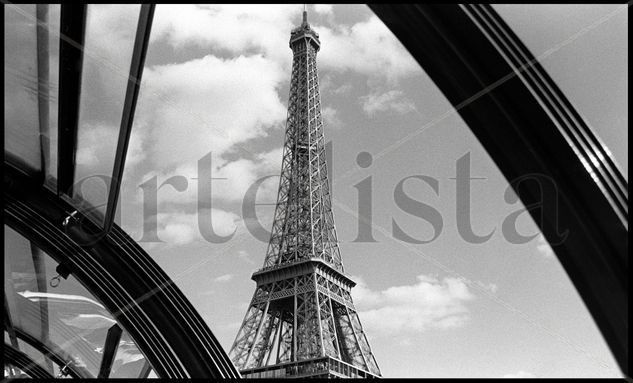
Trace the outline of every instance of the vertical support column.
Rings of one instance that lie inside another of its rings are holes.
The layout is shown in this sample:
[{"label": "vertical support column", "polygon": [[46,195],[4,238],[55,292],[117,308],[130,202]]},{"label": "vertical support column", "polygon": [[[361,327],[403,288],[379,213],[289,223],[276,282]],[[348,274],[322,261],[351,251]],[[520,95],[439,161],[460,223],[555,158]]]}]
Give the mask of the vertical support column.
[{"label": "vertical support column", "polygon": [[350,314],[349,309],[347,306],[345,306],[346,314],[348,318],[350,326],[354,335],[355,341],[355,342],[362,357],[365,367],[366,370],[369,371],[369,365],[363,351],[361,347],[360,341]]},{"label": "vertical support column", "polygon": [[[276,335],[277,343],[277,350],[275,360],[275,364],[279,363],[279,355],[281,347],[282,342],[283,334],[284,316],[286,312],[283,308],[280,312],[280,320],[277,333]],[[270,351],[269,358],[267,358],[270,359],[270,354],[273,354]],[[269,360],[268,361],[267,359],[267,364],[269,363]]]},{"label": "vertical support column", "polygon": [[[44,259],[44,255],[42,251],[32,243],[30,246],[38,290],[39,292],[47,293],[47,284],[45,263]],[[40,322],[41,340],[45,343],[49,341],[49,327],[48,302],[45,298],[39,301],[40,317]],[[53,375],[53,365],[50,359],[45,358],[45,362],[48,370]]]},{"label": "vertical support column", "polygon": [[320,342],[320,356],[325,356],[325,349],[323,336],[323,332],[321,318],[321,309],[320,304],[318,284],[317,279],[317,275],[316,270],[312,275],[314,286],[315,301],[316,305],[318,331]]},{"label": "vertical support column", "polygon": [[268,299],[262,316],[256,333],[248,355],[244,363],[244,367],[247,368],[254,349],[257,344],[257,341],[260,335],[261,330],[267,314],[270,302],[270,299]]},{"label": "vertical support column", "polygon": [[297,354],[297,326],[298,318],[297,305],[298,285],[297,287],[298,282],[298,278],[295,278],[294,283],[295,283],[294,306],[294,318],[293,322],[292,343],[292,350],[291,361],[298,361]]},{"label": "vertical support column", "polygon": [[[336,347],[337,357],[340,359],[342,359],[340,348],[341,346],[339,342],[338,335],[336,329],[336,323],[334,317],[334,310],[332,304],[332,299],[330,298],[329,297],[328,302],[330,309],[331,319],[334,327],[333,330],[336,343]],[[327,283],[331,284],[332,282],[327,281]],[[328,288],[330,287],[329,285]]]}]

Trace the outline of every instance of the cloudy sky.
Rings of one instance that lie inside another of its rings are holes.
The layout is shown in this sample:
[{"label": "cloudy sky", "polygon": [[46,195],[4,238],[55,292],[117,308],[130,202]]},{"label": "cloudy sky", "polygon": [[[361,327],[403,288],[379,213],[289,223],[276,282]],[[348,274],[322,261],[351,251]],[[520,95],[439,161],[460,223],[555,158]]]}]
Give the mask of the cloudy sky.
[{"label": "cloudy sky", "polygon": [[[326,141],[333,141],[331,175],[335,220],[346,270],[358,284],[352,294],[383,376],[452,376],[505,377],[620,376],[615,362],[567,276],[528,214],[520,214],[516,230],[534,238],[521,245],[509,244],[500,231],[503,219],[523,206],[504,200],[508,183],[459,116],[420,67],[368,7],[360,5],[309,6],[309,22],[320,35],[322,45],[318,61]],[[163,242],[140,243],[174,279],[199,311],[228,352],[255,288],[250,274],[262,265],[267,244],[248,232],[241,205],[248,187],[262,176],[279,174],[291,67],[289,31],[300,22],[302,6],[202,5],[157,6],[121,194],[120,224],[137,240],[143,239],[143,192],[153,184],[163,185],[158,194],[158,214],[149,221],[159,228],[144,239],[158,236]],[[497,7],[508,20],[610,148],[626,175],[628,158],[626,109],[626,6]],[[82,106],[78,173],[102,167],[105,175],[112,166],[111,153],[125,77],[121,75],[129,58],[137,7],[98,5],[90,12],[86,49],[97,53],[86,56],[85,102]],[[403,188],[410,197],[433,206],[444,217],[442,230],[433,242],[418,245],[400,241],[391,234],[395,225],[411,237],[427,241],[436,234],[428,223],[397,208],[393,193],[400,181],[415,174],[437,178],[437,191],[416,179],[407,180]],[[483,244],[470,244],[457,232],[455,185],[456,161],[469,156],[472,181],[472,225],[475,235],[492,235]],[[354,242],[358,234],[358,183],[370,177],[373,189],[373,243]],[[257,215],[264,228],[270,229],[278,178],[265,180],[257,195]],[[197,211],[199,161],[209,153],[213,178],[211,205]],[[198,229],[198,214],[211,218],[215,234],[232,238],[224,243],[208,243]],[[360,151],[373,154],[372,166],[360,169],[355,160]]]}]

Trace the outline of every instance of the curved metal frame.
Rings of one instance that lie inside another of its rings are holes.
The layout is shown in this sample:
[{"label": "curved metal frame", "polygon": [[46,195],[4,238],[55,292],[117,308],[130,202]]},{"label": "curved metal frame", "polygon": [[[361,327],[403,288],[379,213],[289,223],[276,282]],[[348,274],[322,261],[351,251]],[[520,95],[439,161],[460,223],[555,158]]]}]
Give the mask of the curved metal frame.
[{"label": "curved metal frame", "polygon": [[70,362],[73,358],[63,350],[58,349],[54,350],[34,337],[18,328],[14,329],[17,338],[26,343],[43,354],[48,359],[60,366],[66,366],[67,374],[76,379],[83,378],[95,378],[92,374],[83,367],[74,365]]},{"label": "curved metal frame", "polygon": [[[584,301],[608,344],[623,373],[628,374],[628,184],[591,130],[545,71],[519,39],[489,5],[369,5],[372,9],[409,51],[457,110],[495,162],[525,206],[538,206],[543,198],[540,184],[515,182],[526,175],[537,174],[553,179],[559,199],[558,210],[532,209],[530,213],[553,249]],[[567,231],[567,236],[562,242],[560,228]]]},{"label": "curved metal frame", "polygon": [[23,371],[32,378],[39,379],[51,379],[55,378],[42,367],[34,361],[27,355],[24,353],[5,343],[3,353],[4,363],[9,363]]},{"label": "curved metal frame", "polygon": [[107,208],[104,219],[95,219],[96,210],[75,211],[80,201],[72,199],[72,186],[73,182],[82,60],[87,8],[62,5],[61,12],[59,109],[58,170],[57,188],[52,191],[43,186],[44,172],[30,169],[20,159],[5,153],[4,173],[4,222],[45,251],[78,279],[114,316],[135,341],[159,376],[179,378],[190,377],[239,377],[239,374],[210,330],[190,303],[162,270],[129,236],[113,223],[120,185],[151,28],[154,4],[143,4],[140,11],[131,63]]},{"label": "curved metal frame", "polygon": [[5,161],[4,170],[4,222],[30,240],[61,264],[87,288],[111,313],[136,342],[159,376],[176,378],[197,377],[236,378],[239,374],[211,331],[183,294],[145,251],[116,225],[108,235],[90,246],[82,247],[86,237],[101,232],[100,228],[79,213],[74,214],[76,221],[67,218],[75,209],[52,192],[42,186],[38,178],[29,177]]}]

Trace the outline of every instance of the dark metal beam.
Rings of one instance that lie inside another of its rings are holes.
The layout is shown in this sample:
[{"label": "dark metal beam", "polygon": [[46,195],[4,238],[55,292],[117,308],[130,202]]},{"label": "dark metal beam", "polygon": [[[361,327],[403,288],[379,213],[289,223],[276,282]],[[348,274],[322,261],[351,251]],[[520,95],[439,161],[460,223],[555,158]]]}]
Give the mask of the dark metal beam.
[{"label": "dark metal beam", "polygon": [[4,363],[9,363],[23,371],[32,378],[43,379],[52,379],[55,377],[49,373],[26,354],[22,352],[10,345],[4,344],[4,350],[3,355]]},{"label": "dark metal beam", "polygon": [[7,331],[9,335],[10,341],[12,346],[19,349],[15,328],[13,326],[10,310],[8,303],[7,297],[5,291],[4,298],[4,327]]},{"label": "dark metal beam", "polygon": [[[535,58],[490,6],[426,5],[373,5],[369,6],[405,46],[456,109],[494,161],[526,207],[542,206],[542,199],[554,196],[558,198],[558,209],[529,209],[530,213],[554,251],[588,308],[624,374],[628,374],[628,185],[592,132]],[[552,181],[554,187],[545,192],[538,182],[515,182],[528,175],[538,175]],[[561,240],[561,234],[566,231],[567,237]]]},{"label": "dark metal beam", "polygon": [[49,32],[47,27],[49,24],[49,12],[50,4],[36,4],[37,30],[36,34],[37,42],[38,99],[41,160],[41,168],[45,180],[50,164],[50,152],[49,105],[50,95],[49,72],[50,68],[49,63],[49,58],[50,54],[49,47]]},{"label": "dark metal beam", "polygon": [[[44,258],[44,253],[36,246],[32,243],[30,243],[31,254],[34,268],[38,292],[47,293],[47,287],[46,266]],[[40,321],[41,340],[45,343],[49,341],[49,319],[48,300],[44,299],[40,300],[39,299]],[[52,363],[47,358],[47,366],[49,367],[49,371],[52,371]]]},{"label": "dark metal beam", "polygon": [[146,54],[149,43],[151,28],[155,6],[154,4],[143,4],[140,11],[129,74],[118,141],[109,193],[107,207],[104,222],[104,229],[105,233],[109,232],[115,218],[116,210],[125,163],[133,122],[135,110],[139,92]]},{"label": "dark metal beam", "polygon": [[107,378],[109,377],[116,353],[117,352],[122,333],[122,329],[116,324],[108,329],[106,338],[103,350],[103,355],[100,367],[97,378]]},{"label": "dark metal beam", "polygon": [[17,338],[28,344],[43,354],[47,358],[59,366],[67,366],[66,369],[71,377],[78,379],[81,378],[94,378],[94,376],[83,367],[72,364],[73,357],[65,352],[66,351],[60,349],[54,350],[47,345],[43,343],[38,339],[16,327],[15,331]]},{"label": "dark metal beam", "polygon": [[149,362],[145,358],[145,360],[142,367],[140,373],[139,371],[138,379],[147,379],[152,369],[152,368]]},{"label": "dark metal beam", "polygon": [[61,29],[59,53],[60,57],[59,90],[58,133],[58,154],[57,187],[58,195],[65,194],[72,198],[75,167],[75,158],[77,146],[77,137],[79,113],[83,56],[83,48],[85,32],[87,5],[83,4],[62,4],[60,20]]}]

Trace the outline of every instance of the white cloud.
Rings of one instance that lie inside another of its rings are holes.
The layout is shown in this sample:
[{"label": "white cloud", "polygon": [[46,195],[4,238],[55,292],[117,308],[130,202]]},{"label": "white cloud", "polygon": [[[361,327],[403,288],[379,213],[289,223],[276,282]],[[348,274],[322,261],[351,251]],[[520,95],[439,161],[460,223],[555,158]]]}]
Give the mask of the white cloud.
[{"label": "white cloud", "polygon": [[179,64],[173,64],[149,68],[145,71],[140,99],[141,105],[137,116],[139,129],[147,132],[152,141],[154,161],[169,169],[187,163],[193,165],[210,151],[217,159],[236,145],[257,137],[265,136],[268,129],[282,127],[286,116],[286,110],[279,98],[277,88],[284,75],[276,64],[258,55],[224,60],[213,56],[209,56]]},{"label": "white cloud", "polygon": [[[276,202],[282,156],[282,147],[255,155],[252,160],[243,158],[233,161],[227,161],[215,158],[212,160],[211,181],[211,200],[213,205],[218,201],[242,203],[248,190],[261,177],[272,175],[276,176],[267,179],[257,188],[256,203],[272,203]],[[173,177],[184,177],[187,181],[187,186],[184,191],[180,191],[168,185],[161,187],[157,194],[158,205],[173,204],[183,205],[198,202],[198,188],[199,176],[197,163],[191,163],[182,164],[172,171],[153,171],[144,175],[141,179],[145,181],[156,175],[158,186]],[[136,192],[136,197],[139,201],[143,196],[143,190],[139,188]]]},{"label": "white cloud", "polygon": [[248,49],[260,51],[267,57],[273,58],[277,61],[291,65],[291,57],[288,42],[290,30],[301,20],[302,7],[298,5],[255,5],[251,4],[213,5],[209,4],[201,5],[193,5],[157,5],[152,30],[152,39],[157,40],[165,40],[174,47],[181,48],[188,45],[193,45],[228,51],[234,53],[242,53]]},{"label": "white cloud", "polygon": [[[120,127],[109,124],[101,123],[85,123],[78,132],[78,149],[76,155],[76,165],[90,171],[91,174],[100,174],[111,176],[114,160],[114,156],[118,143],[118,136]],[[133,166],[142,160],[145,155],[141,146],[142,139],[137,131],[132,128],[130,142],[128,146],[126,160],[126,166]]]},{"label": "white cloud", "polygon": [[383,77],[390,83],[394,83],[401,78],[417,73],[421,73],[420,67],[392,33],[376,16],[372,16],[366,21],[357,23],[352,26],[339,25],[333,29],[321,26],[314,26],[319,33],[322,44],[319,59],[319,66],[340,71],[351,70],[372,77]]},{"label": "white cloud", "polygon": [[118,129],[120,122],[124,99],[128,81],[130,61],[132,54],[136,32],[136,27],[140,5],[116,4],[96,4],[89,8],[87,19],[86,38],[83,63],[81,101],[80,126],[97,121],[104,122],[112,122]]},{"label": "white cloud", "polygon": [[352,88],[351,84],[344,84],[339,87],[333,90],[332,93],[335,94],[345,94],[349,92]]},{"label": "white cloud", "polygon": [[[194,168],[197,160],[212,150],[216,166],[225,166],[228,173],[232,168],[251,167],[246,163],[237,161],[229,165],[222,160],[222,156],[248,140],[265,136],[270,129],[283,127],[287,111],[279,97],[278,89],[288,81],[291,56],[288,46],[289,31],[300,21],[301,7],[296,5],[270,6],[240,5],[158,5],[154,19],[152,39],[166,41],[180,50],[190,44],[242,55],[230,60],[211,55],[186,62],[144,68],[144,75],[126,167],[126,177],[144,160],[149,160],[148,166],[168,173],[179,167]],[[418,67],[397,40],[376,16],[370,16],[368,20],[349,26],[341,25],[334,27],[314,26],[320,31],[324,45],[319,57],[319,66],[342,71],[353,70],[368,76],[387,76],[393,79],[413,73]],[[110,116],[115,105],[104,105],[105,100],[122,100],[124,89],[119,83],[126,80],[126,73],[118,63],[127,61],[135,30],[123,26],[130,24],[117,21],[129,19],[131,6],[114,6],[100,5],[100,18],[90,18],[96,33],[91,46],[110,60],[107,64],[98,58],[90,58],[97,73],[93,76],[86,76],[88,89],[97,89],[109,97],[98,97],[92,114]],[[97,152],[108,146],[103,143],[115,135],[106,136],[100,127],[91,143],[78,153],[79,163],[108,165]],[[324,116],[333,128],[341,122],[332,109],[324,108]],[[315,10],[321,13],[332,13],[336,9],[326,5],[318,5]],[[396,110],[406,109],[406,103],[395,101],[388,108]],[[112,76],[112,71],[121,72],[121,76]],[[347,91],[343,85],[337,91]],[[87,123],[96,124],[88,117]],[[372,107],[379,111],[380,105]]]},{"label": "white cloud", "polygon": [[538,237],[537,244],[537,250],[544,258],[549,259],[553,259],[555,258],[555,254],[552,249],[550,245],[546,240],[542,234]]},{"label": "white cloud", "polygon": [[337,129],[343,126],[343,123],[338,116],[338,111],[330,106],[322,108],[322,115],[324,123],[326,129],[329,128]]},{"label": "white cloud", "polygon": [[495,294],[498,290],[498,285],[494,283],[485,283],[480,281],[476,281],[478,282],[475,282],[477,286],[483,290],[484,290],[493,294]]},{"label": "white cloud", "polygon": [[536,378],[536,376],[528,372],[522,370],[515,373],[503,375],[502,378]]},{"label": "white cloud", "polygon": [[333,9],[333,5],[331,4],[315,4],[314,7],[314,9],[317,13],[322,14],[328,14],[332,13]]},{"label": "white cloud", "polygon": [[466,303],[475,298],[464,281],[448,277],[441,280],[421,274],[414,285],[393,286],[381,291],[371,291],[361,279],[355,278],[359,283],[352,291],[354,301],[357,306],[363,324],[369,334],[394,335],[401,335],[421,332],[431,329],[444,329],[462,326],[471,318]]},{"label": "white cloud", "polygon": [[276,173],[280,171],[281,166],[283,151],[283,147],[278,147],[267,152],[258,154],[257,159],[258,163],[261,167],[262,171],[268,172],[272,171]]},{"label": "white cloud", "polygon": [[256,264],[255,263],[250,257],[249,253],[248,252],[244,250],[240,250],[239,252],[238,250],[238,258],[239,258],[252,265]]},{"label": "white cloud", "polygon": [[[158,194],[159,202],[189,203],[197,200],[198,160],[211,153],[212,177],[225,179],[212,180],[212,191],[214,198],[237,202],[243,198],[246,191],[260,176],[279,173],[281,159],[281,148],[229,161],[224,157],[249,140],[267,135],[270,129],[282,129],[286,118],[286,109],[279,99],[277,89],[283,76],[277,65],[260,56],[240,57],[230,60],[208,56],[190,62],[146,68],[135,125],[135,134],[130,143],[130,153],[135,157],[143,158],[138,153],[146,152],[144,164],[139,164],[138,169],[153,169],[141,177],[139,183],[157,174],[159,185],[173,175],[184,176],[188,181],[187,189],[182,193],[170,187],[161,188]],[[257,196],[277,196],[274,190],[277,185],[271,180],[263,184]],[[133,173],[132,166],[140,160],[136,159],[126,166],[126,174]],[[142,194],[140,188],[136,191],[138,199]]]},{"label": "white cloud", "polygon": [[393,111],[399,114],[404,114],[409,112],[415,110],[415,106],[412,101],[407,99],[402,91],[394,90],[382,93],[375,92],[360,98],[361,104],[363,109],[367,115],[372,116],[379,112]]},{"label": "white cloud", "polygon": [[[159,229],[159,238],[171,245],[181,245],[193,242],[195,235],[195,228],[189,224],[171,221],[167,221],[165,224],[161,225],[161,229]],[[167,220],[164,216],[161,218],[159,218],[159,222]]]},{"label": "white cloud", "polygon": [[[113,157],[116,147],[119,127],[107,124],[97,123],[86,123],[78,132],[78,149],[76,155],[76,165],[95,169],[102,168],[100,174],[105,174],[110,175],[112,170]],[[103,172],[109,168],[108,172]]]},{"label": "white cloud", "polygon": [[96,148],[87,146],[89,147],[78,147],[76,154],[76,165],[80,166],[84,166],[91,167],[99,163],[96,153]]},{"label": "white cloud", "polygon": [[225,274],[220,276],[213,279],[217,282],[227,282],[233,279],[234,275],[232,274]]},{"label": "white cloud", "polygon": [[[299,23],[302,7],[295,5],[281,6],[225,5],[158,5],[152,29],[152,40],[167,42],[177,51],[195,46],[207,50],[212,54],[185,62],[145,67],[130,147],[130,160],[126,165],[126,177],[133,173],[138,181],[131,182],[136,185],[157,174],[159,185],[173,175],[185,176],[188,188],[182,193],[167,185],[158,191],[159,211],[164,212],[167,206],[183,209],[198,200],[198,160],[212,152],[212,177],[225,179],[212,180],[213,199],[235,204],[241,202],[247,189],[260,177],[280,173],[281,148],[239,157],[234,155],[242,152],[246,143],[267,136],[271,130],[285,128],[286,108],[280,98],[279,91],[290,79],[291,52],[288,46],[289,31]],[[365,21],[349,26],[343,25],[332,27],[313,25],[323,40],[323,48],[319,56],[319,67],[340,73],[350,70],[367,76],[393,82],[418,70],[418,66],[386,27],[373,15]],[[173,217],[161,216],[159,233],[167,242],[188,243],[200,237],[196,222]],[[276,202],[278,178],[270,178],[264,182],[257,194],[257,202]],[[342,124],[335,108],[325,107],[322,112],[326,123],[333,128]],[[383,102],[388,109],[397,111],[406,108],[406,101],[401,97]],[[136,203],[141,201],[143,191],[135,188]],[[349,87],[337,85],[336,92],[349,92]],[[94,160],[88,152],[83,154],[87,161]],[[320,7],[319,12],[331,12],[327,7]],[[224,216],[224,220],[230,223],[234,217]],[[383,106],[377,104],[369,107],[378,110]],[[236,57],[224,58],[228,52]],[[173,221],[162,223],[167,217]]]},{"label": "white cloud", "polygon": [[[175,47],[181,48],[187,44],[243,54],[245,50],[255,51],[276,62],[287,72],[291,63],[291,57],[288,45],[289,32],[300,23],[302,7],[292,4],[286,5],[158,5],[151,33],[154,40],[164,40]],[[319,56],[319,67],[333,69],[340,71],[352,70],[373,77],[385,77],[391,82],[419,71],[417,63],[384,24],[373,14],[368,20],[351,25],[338,25],[332,28],[322,25],[313,24],[313,28],[319,33],[322,44]],[[319,5],[314,8],[318,13],[327,14],[336,11],[331,5]]]},{"label": "white cloud", "polygon": [[[196,213],[169,212],[167,213],[159,213],[156,218],[158,225],[158,237],[163,241],[169,245],[182,245],[196,241],[204,241],[198,226],[198,217]],[[235,229],[240,219],[236,214],[219,209],[202,209],[200,214],[212,214],[213,230],[217,235],[222,236],[230,235]]]}]

